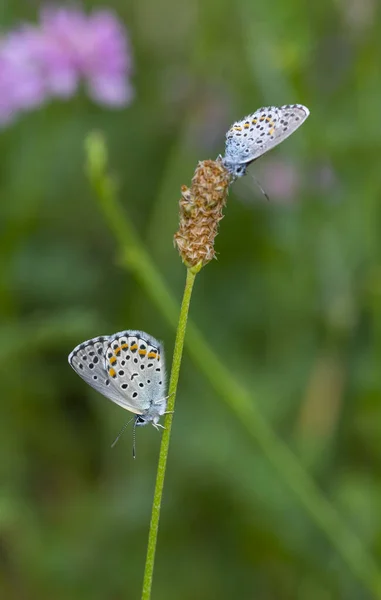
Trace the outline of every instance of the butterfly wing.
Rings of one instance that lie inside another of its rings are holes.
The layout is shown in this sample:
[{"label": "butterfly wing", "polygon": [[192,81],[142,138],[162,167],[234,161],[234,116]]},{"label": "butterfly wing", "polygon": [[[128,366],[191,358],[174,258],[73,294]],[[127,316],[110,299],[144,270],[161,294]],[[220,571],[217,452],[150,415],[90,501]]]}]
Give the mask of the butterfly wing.
[{"label": "butterfly wing", "polygon": [[247,164],[264,154],[279,144],[293,133],[306,119],[309,115],[309,111],[305,106],[298,104],[286,105],[278,108],[273,106],[260,108],[256,112],[233,124],[226,135],[226,143],[224,160],[229,164]]},{"label": "butterfly wing", "polygon": [[165,411],[165,390],[166,383],[164,357],[160,342],[151,336],[143,332],[135,330],[127,330],[110,337],[105,356],[106,364],[106,369],[110,379],[112,387],[118,397],[115,401],[123,407],[137,414],[148,413],[154,404],[159,407],[163,404]]},{"label": "butterfly wing", "polygon": [[107,398],[120,405],[126,408],[123,397],[116,387],[114,386],[106,368],[106,353],[110,340],[110,336],[102,336],[85,341],[76,347],[70,354],[68,358],[69,363],[76,373],[88,384]]}]

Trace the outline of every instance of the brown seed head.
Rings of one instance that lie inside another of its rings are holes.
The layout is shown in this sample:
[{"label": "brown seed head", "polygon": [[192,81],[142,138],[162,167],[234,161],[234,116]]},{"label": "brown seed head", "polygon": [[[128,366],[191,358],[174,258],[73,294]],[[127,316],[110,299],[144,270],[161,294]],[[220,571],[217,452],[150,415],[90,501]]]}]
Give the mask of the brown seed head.
[{"label": "brown seed head", "polygon": [[215,257],[214,241],[218,231],[218,223],[223,217],[222,211],[225,204],[231,179],[231,175],[222,164],[221,159],[209,160],[199,162],[192,180],[191,188],[182,185],[181,192],[182,196],[180,200],[180,224],[178,232],[174,235],[174,242],[186,267],[204,266]]}]

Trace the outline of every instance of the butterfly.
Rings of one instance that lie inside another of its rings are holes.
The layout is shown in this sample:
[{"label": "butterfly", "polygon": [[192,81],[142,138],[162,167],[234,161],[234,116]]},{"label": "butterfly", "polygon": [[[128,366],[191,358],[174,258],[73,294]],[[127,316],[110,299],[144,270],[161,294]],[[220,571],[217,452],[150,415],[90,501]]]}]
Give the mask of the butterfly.
[{"label": "butterfly", "polygon": [[245,175],[247,166],[252,162],[279,144],[300,127],[310,114],[308,108],[300,104],[295,104],[278,107],[273,106],[260,108],[252,114],[233,124],[226,134],[225,155],[221,160],[228,171],[236,178]]},{"label": "butterfly", "polygon": [[[166,378],[164,352],[161,343],[152,336],[144,332],[136,330],[127,330],[108,336],[102,336],[91,339],[80,344],[71,352],[68,358],[69,363],[76,373],[88,384],[107,398],[127,410],[135,414],[134,421],[134,435],[133,454],[135,458],[135,427],[151,423],[156,428],[163,427],[159,422],[160,417],[166,413],[167,400],[166,391]],[[127,423],[112,445],[114,445],[126,427]]]}]

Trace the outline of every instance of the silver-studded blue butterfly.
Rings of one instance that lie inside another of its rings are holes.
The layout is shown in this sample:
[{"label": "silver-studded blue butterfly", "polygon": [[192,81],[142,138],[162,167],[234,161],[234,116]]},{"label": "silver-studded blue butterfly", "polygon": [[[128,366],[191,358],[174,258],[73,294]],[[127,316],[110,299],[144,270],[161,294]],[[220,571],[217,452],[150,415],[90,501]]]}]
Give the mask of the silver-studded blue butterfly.
[{"label": "silver-studded blue butterfly", "polygon": [[84,342],[76,347],[68,357],[69,363],[76,373],[87,383],[107,398],[127,410],[135,414],[135,426],[142,426],[150,423],[157,428],[163,426],[159,424],[160,417],[165,414],[167,402],[166,391],[166,377],[164,357],[164,352],[161,343],[148,334],[137,330],[127,330],[108,336],[100,336]]},{"label": "silver-studded blue butterfly", "polygon": [[234,177],[240,177],[244,175],[249,164],[282,142],[296,130],[306,119],[309,115],[309,110],[301,104],[294,104],[277,107],[273,106],[260,108],[256,112],[233,124],[226,134],[225,155],[222,159],[224,165]]}]

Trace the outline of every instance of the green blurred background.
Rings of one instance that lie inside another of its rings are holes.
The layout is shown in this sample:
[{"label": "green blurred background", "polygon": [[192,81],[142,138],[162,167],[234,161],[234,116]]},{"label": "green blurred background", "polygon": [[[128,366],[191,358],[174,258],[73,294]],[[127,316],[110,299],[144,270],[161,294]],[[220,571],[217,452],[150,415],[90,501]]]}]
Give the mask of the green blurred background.
[{"label": "green blurred background", "polygon": [[[173,246],[181,184],[189,184],[198,160],[215,157],[223,150],[225,132],[232,122],[266,104],[304,103],[312,115],[295,135],[250,168],[272,199],[266,203],[250,174],[233,185],[216,245],[219,257],[197,276],[190,314],[230,373],[251,392],[253,401],[297,456],[369,554],[381,558],[381,243],[380,162],[381,140],[381,13],[377,0],[340,0],[309,3],[298,0],[199,0],[131,0],[84,4],[113,8],[128,29],[135,63],[133,104],[119,111],[99,108],[82,93],[69,102],[57,101],[25,115],[0,134],[0,245],[1,383],[0,594],[9,600],[136,599],[140,594],[160,437],[151,426],[137,431],[137,461],[132,461],[130,429],[112,451],[109,446],[128,415],[88,387],[69,367],[66,355],[82,340],[128,328],[142,329],[164,341],[169,364],[176,334],[130,271],[122,266],[117,246],[85,176],[84,138],[92,130],[101,130],[107,139],[111,168],[119,183],[121,203],[174,294],[180,302],[186,272]],[[233,414],[185,352],[173,430],[158,545],[153,599],[367,600],[376,596],[358,579]],[[2,28],[16,27],[20,19],[38,20],[38,2],[1,2]]]}]

